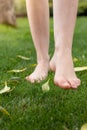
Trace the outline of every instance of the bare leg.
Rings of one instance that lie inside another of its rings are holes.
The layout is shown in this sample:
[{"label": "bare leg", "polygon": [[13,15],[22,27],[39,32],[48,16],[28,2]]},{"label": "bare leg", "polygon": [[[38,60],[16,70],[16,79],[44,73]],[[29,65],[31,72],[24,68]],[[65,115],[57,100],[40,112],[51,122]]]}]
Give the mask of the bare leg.
[{"label": "bare leg", "polygon": [[49,67],[49,57],[48,53],[49,45],[49,13],[48,0],[26,0],[26,4],[27,8],[28,17],[30,25],[32,36],[34,43],[37,55],[37,66],[32,74],[26,77],[27,80],[33,83],[36,81],[38,82],[46,78],[46,77],[48,73]]},{"label": "bare leg", "polygon": [[72,58],[72,48],[73,36],[76,19],[77,9],[78,4],[78,0],[53,0],[54,8],[54,28],[55,44],[55,50],[54,55],[50,63],[50,67],[54,72],[55,70],[55,74],[54,81],[56,85],[58,85],[63,88],[77,88],[80,84],[80,80],[77,78],[75,73],[74,70]]}]

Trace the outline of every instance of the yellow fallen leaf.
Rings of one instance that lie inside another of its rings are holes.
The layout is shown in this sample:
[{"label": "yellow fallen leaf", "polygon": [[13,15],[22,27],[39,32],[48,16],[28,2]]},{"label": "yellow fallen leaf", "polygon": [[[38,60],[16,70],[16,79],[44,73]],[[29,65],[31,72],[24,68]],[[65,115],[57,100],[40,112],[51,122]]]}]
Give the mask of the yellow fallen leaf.
[{"label": "yellow fallen leaf", "polygon": [[0,94],[2,94],[8,92],[10,89],[11,88],[7,86],[7,82],[5,82],[5,87],[4,88],[0,90]]},{"label": "yellow fallen leaf", "polygon": [[32,64],[31,67],[34,67],[38,64]]},{"label": "yellow fallen leaf", "polygon": [[11,72],[18,73],[23,72],[28,68],[24,68],[19,70],[17,69],[10,70],[7,72]]},{"label": "yellow fallen leaf", "polygon": [[87,123],[85,123],[81,128],[81,130],[87,130]]},{"label": "yellow fallen leaf", "polygon": [[47,82],[42,85],[42,91],[45,92],[49,91],[50,90],[49,81],[49,79]]},{"label": "yellow fallen leaf", "polygon": [[10,117],[10,115],[8,111],[4,108],[1,106],[0,107],[0,111],[4,114]]},{"label": "yellow fallen leaf", "polygon": [[76,67],[74,68],[75,72],[77,72],[87,70],[87,66],[83,66],[85,67]]},{"label": "yellow fallen leaf", "polygon": [[75,56],[73,59],[74,62],[77,62],[78,60]]},{"label": "yellow fallen leaf", "polygon": [[13,88],[6,92],[9,93],[7,92],[12,92],[15,88],[14,86]]},{"label": "yellow fallen leaf", "polygon": [[7,93],[13,91],[13,90],[15,87],[11,89],[11,88],[7,86],[7,82],[5,80],[5,87],[4,88],[0,90],[0,94]]},{"label": "yellow fallen leaf", "polygon": [[25,60],[29,60],[32,59],[21,55],[16,56],[19,57],[21,59]]}]

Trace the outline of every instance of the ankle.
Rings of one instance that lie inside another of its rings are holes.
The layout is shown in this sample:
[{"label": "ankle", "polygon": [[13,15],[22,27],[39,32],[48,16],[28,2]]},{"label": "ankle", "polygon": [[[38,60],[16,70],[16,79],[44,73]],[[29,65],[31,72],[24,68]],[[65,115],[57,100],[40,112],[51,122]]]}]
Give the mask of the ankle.
[{"label": "ankle", "polygon": [[37,62],[39,64],[48,64],[49,63],[49,59],[51,58],[47,57],[49,58],[41,58],[39,59],[38,57]]},{"label": "ankle", "polygon": [[71,55],[72,51],[72,47],[71,46],[61,45],[55,45],[55,53],[61,53],[65,54],[66,53],[70,53]]}]

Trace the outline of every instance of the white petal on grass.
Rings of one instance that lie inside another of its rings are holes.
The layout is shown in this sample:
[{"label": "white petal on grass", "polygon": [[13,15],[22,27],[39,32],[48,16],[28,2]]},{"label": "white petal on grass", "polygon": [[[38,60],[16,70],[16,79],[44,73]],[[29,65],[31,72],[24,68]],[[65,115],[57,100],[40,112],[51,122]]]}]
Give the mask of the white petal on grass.
[{"label": "white petal on grass", "polygon": [[23,71],[27,70],[27,68],[22,68],[24,69],[16,69],[10,70],[7,72],[12,72],[16,73],[25,72]]},{"label": "white petal on grass", "polygon": [[0,107],[0,111],[4,114],[10,117],[10,114],[6,109],[1,106]]},{"label": "white petal on grass", "polygon": [[42,85],[42,91],[45,92],[49,91],[50,90],[49,81],[49,79],[47,82]]},{"label": "white petal on grass", "polygon": [[87,123],[85,123],[81,128],[81,130],[87,130]]},{"label": "white petal on grass", "polygon": [[19,57],[21,59],[25,60],[29,60],[32,59],[21,55],[16,56]]},{"label": "white petal on grass", "polygon": [[74,68],[75,72],[77,72],[87,70],[87,66],[83,66],[85,67],[76,67]]},{"label": "white petal on grass", "polygon": [[7,86],[7,82],[5,80],[5,87],[4,88],[0,90],[0,94],[7,93],[13,91],[15,87],[11,89],[11,88]]}]

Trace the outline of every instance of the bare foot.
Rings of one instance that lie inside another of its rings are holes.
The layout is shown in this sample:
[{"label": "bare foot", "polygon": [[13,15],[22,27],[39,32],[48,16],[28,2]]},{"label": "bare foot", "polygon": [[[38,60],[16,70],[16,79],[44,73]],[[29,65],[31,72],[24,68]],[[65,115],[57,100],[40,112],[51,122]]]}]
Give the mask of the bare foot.
[{"label": "bare foot", "polygon": [[42,62],[38,63],[38,64],[35,69],[33,73],[25,78],[27,79],[25,80],[32,82],[30,83],[39,82],[43,80],[47,77],[49,69],[49,62],[47,61]]},{"label": "bare foot", "polygon": [[50,62],[50,69],[53,71],[55,71],[54,83],[62,88],[67,89],[72,88],[76,89],[80,84],[80,80],[76,77],[76,75],[74,71],[74,68],[72,58],[71,53],[68,48],[67,50],[64,49],[60,49],[62,50],[55,51],[54,55],[51,61]]}]

